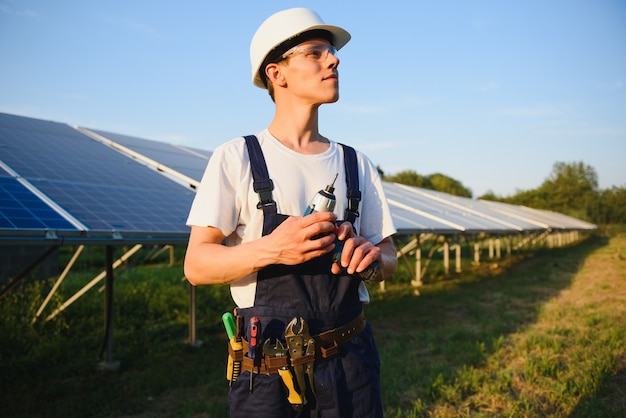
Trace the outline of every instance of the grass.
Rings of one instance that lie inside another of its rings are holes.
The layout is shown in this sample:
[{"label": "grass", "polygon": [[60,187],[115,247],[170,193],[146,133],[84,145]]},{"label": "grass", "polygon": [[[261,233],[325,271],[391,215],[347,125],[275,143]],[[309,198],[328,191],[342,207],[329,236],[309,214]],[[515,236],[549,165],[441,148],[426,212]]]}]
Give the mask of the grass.
[{"label": "grass", "polygon": [[[372,302],[365,311],[374,327],[382,364],[382,387],[387,417],[626,417],[626,234],[608,237],[595,236],[575,247],[540,251],[491,262],[421,287],[419,297],[404,278],[388,281],[385,294],[371,286]],[[103,294],[94,289],[52,321],[29,323],[52,283],[30,282],[0,301],[0,417],[227,417],[225,372],[226,338],[219,315],[233,306],[225,286],[198,288],[198,336],[204,343],[195,349],[184,342],[187,336],[188,285],[182,281],[182,266],[155,265],[135,266],[115,275],[115,357],[122,365],[116,373],[96,370],[103,338]],[[57,305],[97,274],[88,262],[61,285],[62,294],[51,302]],[[100,252],[93,248],[87,254],[100,262]]]}]

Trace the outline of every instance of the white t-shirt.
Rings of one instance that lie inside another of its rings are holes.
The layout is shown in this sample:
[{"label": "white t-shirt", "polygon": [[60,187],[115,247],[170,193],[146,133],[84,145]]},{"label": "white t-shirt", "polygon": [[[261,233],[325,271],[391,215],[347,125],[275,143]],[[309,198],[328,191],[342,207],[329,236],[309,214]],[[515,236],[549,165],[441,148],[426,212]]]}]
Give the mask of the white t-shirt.
[{"label": "white t-shirt", "polygon": [[[249,158],[244,138],[239,137],[221,145],[215,149],[210,159],[192,205],[187,222],[189,226],[218,227],[226,237],[226,245],[232,246],[257,239],[262,236],[263,212],[257,208],[259,197],[252,187],[253,181]],[[332,141],[328,150],[320,154],[308,155],[298,153],[286,147],[265,129],[257,135],[267,166],[269,175],[275,185],[271,195],[277,203],[278,213],[301,216],[314,195],[329,184],[338,173],[334,193],[337,199],[335,210],[338,219],[344,219],[344,211],[347,205],[343,150],[340,145]],[[392,235],[396,232],[377,169],[366,156],[357,151],[359,182],[362,197],[359,207],[360,216],[356,220],[355,226],[360,235],[375,244]],[[253,306],[256,287],[256,273],[231,284],[231,293],[237,306],[244,308]]]}]

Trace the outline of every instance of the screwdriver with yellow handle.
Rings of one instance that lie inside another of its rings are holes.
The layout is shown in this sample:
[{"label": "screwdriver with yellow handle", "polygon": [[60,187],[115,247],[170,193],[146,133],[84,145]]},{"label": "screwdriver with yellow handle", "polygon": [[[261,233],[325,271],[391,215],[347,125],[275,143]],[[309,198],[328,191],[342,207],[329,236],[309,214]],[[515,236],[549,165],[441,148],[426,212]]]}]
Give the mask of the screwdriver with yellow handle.
[{"label": "screwdriver with yellow handle", "polygon": [[[227,312],[222,315],[222,319],[229,339],[230,346],[233,352],[243,352],[243,344],[240,335],[240,333],[237,329],[234,317],[230,312]],[[241,372],[241,361],[235,361],[229,352],[227,370],[227,379],[230,385],[236,381]]]}]

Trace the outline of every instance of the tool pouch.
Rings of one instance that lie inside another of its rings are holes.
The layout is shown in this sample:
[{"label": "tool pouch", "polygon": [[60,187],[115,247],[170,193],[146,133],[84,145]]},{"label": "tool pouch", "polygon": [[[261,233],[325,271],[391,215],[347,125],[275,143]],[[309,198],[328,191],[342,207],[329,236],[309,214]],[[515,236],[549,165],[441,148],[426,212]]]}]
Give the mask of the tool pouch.
[{"label": "tool pouch", "polygon": [[243,341],[237,341],[236,337],[232,337],[229,342],[228,347],[229,356],[228,354],[227,375],[227,380],[229,381],[229,385],[236,381],[241,372],[242,367],[243,355]]}]

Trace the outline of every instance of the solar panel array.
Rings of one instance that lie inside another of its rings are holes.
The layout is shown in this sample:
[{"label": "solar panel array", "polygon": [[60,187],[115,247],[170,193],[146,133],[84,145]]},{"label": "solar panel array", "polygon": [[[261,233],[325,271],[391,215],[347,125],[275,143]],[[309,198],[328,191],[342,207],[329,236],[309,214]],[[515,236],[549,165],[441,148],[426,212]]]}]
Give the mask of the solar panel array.
[{"label": "solar panel array", "polygon": [[545,210],[540,210],[504,203],[479,200],[393,183],[384,183],[385,190],[397,228],[406,233],[421,233],[426,232],[442,234],[475,233],[508,234],[524,232],[535,232],[549,230],[594,230],[596,226],[569,216]]},{"label": "solar panel array", "polygon": [[[135,241],[184,240],[188,235],[188,228],[184,223],[194,195],[193,191],[165,178],[155,170],[142,164],[64,124],[8,115],[0,113],[0,161],[12,173],[14,180],[29,186],[32,196],[22,193],[21,197],[32,202],[37,197],[60,216],[75,227],[73,232],[79,231],[78,237],[83,240],[130,239]],[[15,212],[6,213],[3,207],[3,216],[11,221],[14,226],[0,229],[0,238],[13,239],[23,237],[22,230],[33,232],[39,230],[39,239],[62,238],[77,239],[77,234],[64,228],[58,228],[33,211],[30,224],[17,226]]]},{"label": "solar panel array", "polygon": [[402,219],[403,224],[396,226],[412,233],[428,232],[445,234],[456,233],[476,233],[480,232],[501,233],[520,232],[526,227],[532,227],[532,225],[516,225],[503,217],[499,217],[476,208],[476,201],[469,199],[465,202],[454,202],[429,191],[399,184],[385,183],[385,192],[389,201],[391,210],[395,217]]},{"label": "solar panel array", "polygon": [[[200,181],[211,152],[87,128],[73,128],[64,124],[0,113],[0,244],[15,241],[60,239],[82,241],[120,240],[173,242],[186,240],[189,232],[185,222],[194,194],[194,189]],[[475,200],[384,181],[384,187],[398,232],[402,234],[425,233],[448,234],[478,233],[505,234],[551,230],[592,230],[595,225],[557,213],[501,203]]]}]

